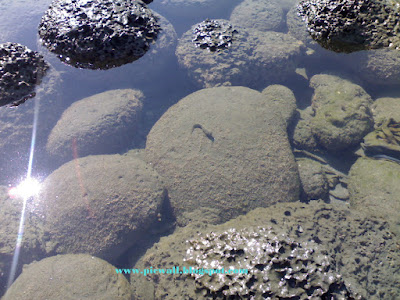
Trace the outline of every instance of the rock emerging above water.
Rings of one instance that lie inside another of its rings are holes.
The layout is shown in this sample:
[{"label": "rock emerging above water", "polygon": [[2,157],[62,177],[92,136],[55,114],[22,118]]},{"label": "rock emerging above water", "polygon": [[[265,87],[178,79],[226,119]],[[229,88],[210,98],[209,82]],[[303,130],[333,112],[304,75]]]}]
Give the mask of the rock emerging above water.
[{"label": "rock emerging above water", "polygon": [[[295,74],[295,70],[304,50],[302,42],[287,34],[271,31],[262,32],[257,30],[235,26],[231,29],[228,21],[221,19],[208,21],[210,25],[215,26],[221,24],[222,33],[210,33],[204,34],[204,39],[200,36],[193,36],[193,32],[199,32],[197,28],[207,28],[204,23],[196,24],[179,39],[176,54],[180,65],[187,70],[188,74],[199,87],[212,87],[224,85],[245,86],[259,90],[270,84],[282,82],[291,74]],[[201,47],[208,48],[212,51],[204,51]],[[213,49],[219,49],[219,52],[212,52]],[[196,47],[193,40],[197,43],[200,47]],[[223,37],[220,43],[219,36]]]},{"label": "rock emerging above water", "polygon": [[[195,280],[197,289],[202,290],[205,297],[216,299],[228,299],[239,297],[238,299],[314,299],[318,298],[341,299],[353,299],[340,276],[335,273],[335,264],[328,256],[327,252],[320,249],[316,243],[311,241],[300,243],[282,233],[277,233],[270,228],[259,227],[239,230],[232,228],[222,232],[212,232],[202,237],[198,237],[189,241],[190,247],[187,251],[186,262],[198,268],[216,269],[225,271],[234,270],[238,272],[215,274],[206,274],[192,273],[191,275]],[[248,274],[239,272],[247,269]]]},{"label": "rock emerging above water", "polygon": [[232,26],[229,22],[222,20],[213,20],[207,19],[196,26],[193,30],[193,36],[194,34],[193,42],[196,46],[202,49],[207,49],[212,52],[222,50],[229,47],[232,43],[234,36],[237,32]]},{"label": "rock emerging above water", "polygon": [[119,0],[114,1],[108,0],[104,1],[96,0],[55,0],[43,16],[39,26],[39,34],[45,46],[51,51],[59,55],[61,60],[76,67],[95,69],[107,69],[135,61],[144,55],[148,50],[152,41],[156,39],[160,29],[157,19],[142,1],[129,0],[125,1]]},{"label": "rock emerging above water", "polygon": [[11,106],[16,106],[35,96],[35,86],[39,84],[49,67],[41,55],[36,52],[31,50],[24,46],[16,43],[5,43],[0,45],[0,107],[11,103]]},{"label": "rock emerging above water", "polygon": [[299,13],[307,23],[308,30],[311,36],[323,47],[336,52],[350,52],[369,49],[388,48],[399,49],[400,45],[400,41],[398,37],[400,16],[398,3],[396,1],[378,0],[361,0],[357,1],[339,0],[310,0],[301,2],[298,7]]}]

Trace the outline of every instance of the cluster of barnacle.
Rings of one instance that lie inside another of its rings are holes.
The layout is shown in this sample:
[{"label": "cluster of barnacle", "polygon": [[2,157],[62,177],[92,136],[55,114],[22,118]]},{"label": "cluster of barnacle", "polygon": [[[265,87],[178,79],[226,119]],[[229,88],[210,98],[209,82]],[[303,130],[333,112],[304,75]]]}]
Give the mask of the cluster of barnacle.
[{"label": "cluster of barnacle", "polygon": [[205,272],[192,272],[190,276],[195,280],[197,291],[207,297],[215,299],[315,299],[335,297],[335,299],[353,299],[340,276],[334,272],[335,265],[325,252],[319,248],[315,242],[297,242],[283,233],[278,233],[270,228],[255,227],[238,230],[233,228],[223,232],[214,232],[189,241],[190,246],[187,251],[185,261],[195,268],[218,270],[211,275]]},{"label": "cluster of barnacle", "polygon": [[97,0],[82,1],[77,4],[75,0],[54,0],[42,18],[39,28],[39,34],[45,46],[51,51],[59,54],[61,59],[70,64],[80,67],[95,69],[106,69],[134,61],[144,55],[148,50],[152,42],[156,39],[160,29],[157,18],[144,2],[132,0],[107,0],[103,1]]},{"label": "cluster of barnacle", "polygon": [[16,43],[5,43],[0,45],[0,106],[10,104],[16,106],[24,102],[29,98],[33,97],[35,86],[40,83],[42,78],[49,67],[41,55],[36,52],[31,50],[24,46]]},{"label": "cluster of barnacle", "polygon": [[198,24],[193,30],[194,37],[192,41],[198,47],[202,49],[207,49],[212,52],[223,50],[231,46],[234,39],[234,36],[237,32],[230,23],[224,20],[212,20],[208,19]]}]

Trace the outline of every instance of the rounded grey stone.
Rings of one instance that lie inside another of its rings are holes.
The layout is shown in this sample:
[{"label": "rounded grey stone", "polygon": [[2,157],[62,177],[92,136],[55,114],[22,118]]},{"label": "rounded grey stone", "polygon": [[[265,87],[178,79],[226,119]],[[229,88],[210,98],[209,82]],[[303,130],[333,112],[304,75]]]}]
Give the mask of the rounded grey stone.
[{"label": "rounded grey stone", "polygon": [[269,101],[275,105],[277,110],[280,112],[287,126],[292,122],[294,117],[296,113],[297,108],[295,95],[293,93],[290,89],[282,85],[270,85],[261,92],[265,97],[267,101]]},{"label": "rounded grey stone", "polygon": [[130,146],[134,137],[142,108],[143,93],[137,90],[127,89],[122,90],[114,90],[108,91],[85,98],[74,103],[68,108],[64,112],[50,133],[46,147],[49,154],[58,159],[59,163],[65,162],[74,158],[98,154],[111,154],[121,151]]},{"label": "rounded grey stone", "polygon": [[157,19],[142,1],[128,0],[108,0],[104,1],[98,0],[54,0],[44,15],[39,25],[39,34],[45,46],[51,51],[59,55],[61,60],[76,67],[95,69],[107,69],[131,62],[143,56],[149,50],[151,41],[156,39],[160,29]]},{"label": "rounded grey stone", "polygon": [[146,146],[146,158],[165,180],[172,207],[179,221],[185,223],[183,214],[201,207],[213,209],[219,216],[219,223],[260,206],[267,206],[280,201],[294,201],[298,199],[299,191],[299,181],[296,164],[288,142],[285,125],[279,113],[259,92],[243,87],[219,87],[200,90],[182,99],[165,113],[153,127],[148,136]]},{"label": "rounded grey stone", "polygon": [[245,0],[235,7],[230,17],[230,21],[235,25],[238,25],[245,28],[249,28],[258,30],[263,31],[281,31],[284,27],[285,24],[284,19],[284,14],[283,10],[280,6],[278,1],[264,0]]},{"label": "rounded grey stone", "polygon": [[115,273],[115,267],[103,260],[89,255],[82,254],[68,255],[59,255],[47,258],[24,267],[23,273],[15,281],[2,299],[7,300],[18,299],[22,300],[35,299],[51,299],[55,300],[68,299],[76,299],[107,300],[111,299],[120,300],[131,300],[131,294],[129,283],[123,275]]},{"label": "rounded grey stone", "polygon": [[43,240],[47,254],[88,253],[109,260],[114,260],[129,247],[138,242],[146,231],[158,222],[158,217],[164,198],[164,188],[157,173],[142,160],[130,156],[110,155],[99,155],[76,159],[63,165],[48,176],[43,183],[41,191],[29,207],[30,214],[42,218],[44,223],[43,227],[47,238]]}]

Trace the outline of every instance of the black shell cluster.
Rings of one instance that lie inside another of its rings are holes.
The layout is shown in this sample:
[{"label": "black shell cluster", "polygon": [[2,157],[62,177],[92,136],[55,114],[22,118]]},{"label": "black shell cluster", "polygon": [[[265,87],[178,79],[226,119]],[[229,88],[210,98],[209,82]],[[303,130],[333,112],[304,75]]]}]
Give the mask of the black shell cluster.
[{"label": "black shell cluster", "polygon": [[54,0],[42,18],[39,27],[39,34],[44,45],[51,51],[59,55],[61,60],[76,67],[95,69],[107,69],[135,61],[147,52],[152,42],[156,39],[160,29],[157,19],[144,2],[135,0]]},{"label": "black shell cluster", "polygon": [[193,29],[193,33],[194,37],[192,40],[196,47],[203,49],[207,49],[212,52],[219,51],[223,50],[231,46],[231,45],[234,40],[234,36],[237,32],[232,26],[229,22],[222,20],[213,20],[207,19],[200,23]]},{"label": "black shell cluster", "polygon": [[49,67],[40,54],[31,50],[24,46],[16,43],[5,43],[0,45],[0,107],[11,103],[11,106],[16,106],[35,96],[35,86],[40,83],[47,70]]}]

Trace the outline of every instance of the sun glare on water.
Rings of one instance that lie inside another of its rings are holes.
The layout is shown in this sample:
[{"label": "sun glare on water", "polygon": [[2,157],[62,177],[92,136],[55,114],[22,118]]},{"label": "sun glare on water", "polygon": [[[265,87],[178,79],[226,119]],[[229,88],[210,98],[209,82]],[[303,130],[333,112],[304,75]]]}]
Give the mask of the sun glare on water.
[{"label": "sun glare on water", "polygon": [[33,196],[37,195],[40,189],[40,185],[39,181],[33,178],[27,178],[21,182],[18,186],[14,187],[12,187],[9,191],[9,196],[12,198],[21,197],[25,199]]}]

